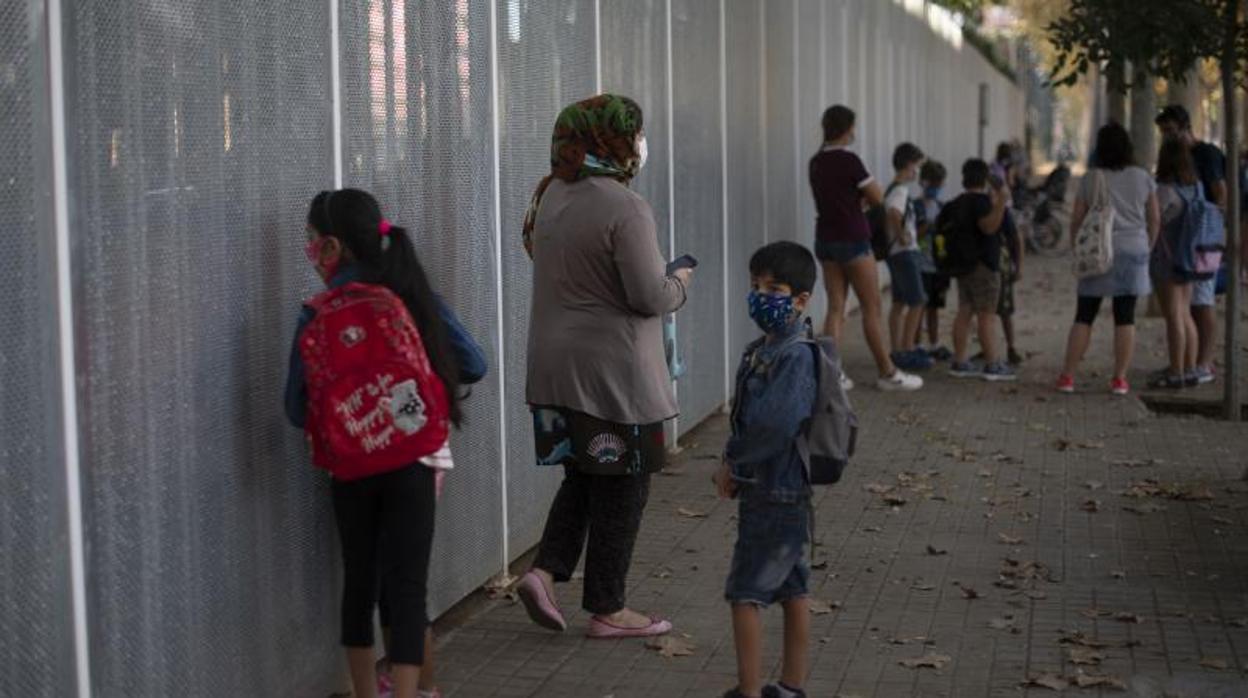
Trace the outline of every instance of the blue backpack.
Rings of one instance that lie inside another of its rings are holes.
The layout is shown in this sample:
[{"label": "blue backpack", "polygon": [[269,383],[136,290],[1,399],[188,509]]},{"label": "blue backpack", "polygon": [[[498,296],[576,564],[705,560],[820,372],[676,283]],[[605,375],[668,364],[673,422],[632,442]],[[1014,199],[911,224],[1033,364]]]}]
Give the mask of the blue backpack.
[{"label": "blue backpack", "polygon": [[1223,215],[1219,208],[1205,199],[1201,185],[1197,184],[1193,187],[1176,187],[1176,191],[1184,203],[1184,210],[1174,224],[1179,226],[1176,241],[1176,248],[1173,252],[1173,263],[1175,268],[1198,279],[1212,279],[1220,267],[1225,249],[1225,231]]}]

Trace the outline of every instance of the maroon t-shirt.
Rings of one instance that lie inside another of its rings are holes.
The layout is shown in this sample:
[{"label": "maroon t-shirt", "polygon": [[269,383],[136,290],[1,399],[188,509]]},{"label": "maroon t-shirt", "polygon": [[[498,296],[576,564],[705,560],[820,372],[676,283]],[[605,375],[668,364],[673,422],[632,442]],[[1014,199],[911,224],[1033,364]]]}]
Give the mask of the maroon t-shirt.
[{"label": "maroon t-shirt", "polygon": [[858,156],[852,152],[841,147],[823,148],[810,160],[809,175],[817,212],[816,240],[828,242],[868,242],[871,237],[868,221],[862,209],[861,187],[871,180],[871,176]]}]

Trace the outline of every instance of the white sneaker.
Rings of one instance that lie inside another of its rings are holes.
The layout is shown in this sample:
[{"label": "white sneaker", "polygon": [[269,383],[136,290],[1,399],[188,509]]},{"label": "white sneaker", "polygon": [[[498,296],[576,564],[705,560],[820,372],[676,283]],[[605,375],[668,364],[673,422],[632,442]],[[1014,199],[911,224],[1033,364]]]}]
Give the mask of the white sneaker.
[{"label": "white sneaker", "polygon": [[890,376],[877,379],[877,388],[883,391],[912,391],[920,389],[924,384],[922,379],[918,376],[906,373],[898,369]]},{"label": "white sneaker", "polygon": [[855,384],[843,371],[840,377],[840,383],[843,390],[848,391],[852,390]]}]

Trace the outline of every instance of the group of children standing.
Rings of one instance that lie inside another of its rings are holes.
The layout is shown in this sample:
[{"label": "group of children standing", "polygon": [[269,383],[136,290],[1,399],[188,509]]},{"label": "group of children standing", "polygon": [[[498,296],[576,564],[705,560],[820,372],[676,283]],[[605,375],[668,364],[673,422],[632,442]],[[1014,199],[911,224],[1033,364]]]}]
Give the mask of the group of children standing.
[{"label": "group of children standing", "polygon": [[[345,189],[316,195],[307,215],[307,257],[328,289],[305,303],[296,332],[286,390],[286,410],[291,423],[306,430],[315,463],[331,472],[333,505],[342,543],[344,572],[341,633],[356,695],[435,698],[426,589],[436,506],[444,474],[453,466],[448,433],[460,423],[461,386],[481,380],[486,371],[485,355],[430,286],[408,233],[383,217],[379,203],[364,191]],[[825,388],[819,372],[830,364],[804,315],[819,274],[815,254],[800,244],[779,241],[757,250],[749,262],[749,292],[744,309],[765,336],[745,353],[738,370],[730,437],[713,480],[719,495],[739,499],[738,534],[724,596],[731,606],[740,682],[729,698],[802,698],[809,638],[809,568],[803,548],[811,539],[811,456],[805,444],[817,398]],[[1002,253],[1005,199],[1000,186],[989,186],[988,164],[971,159],[962,170],[965,194],[946,206],[940,198],[946,170],[911,144],[902,144],[894,155],[895,176],[887,191],[856,199],[858,218],[863,200],[875,199],[886,207],[894,306],[889,319],[893,363],[919,371],[952,357],[955,375],[968,366],[966,343],[971,315],[979,315],[981,339],[1000,305],[1002,278],[1016,271],[1020,257]],[[933,234],[952,206],[960,211],[958,219],[978,229],[976,267],[957,276],[961,302],[955,328],[955,353],[939,345],[939,316],[951,278],[940,266],[940,238]],[[785,607],[784,669],[779,682],[763,686],[760,609],[775,602]],[[373,612],[380,601],[388,654],[383,666],[373,664]],[[825,244],[823,251],[847,264],[861,261],[860,239]],[[1013,377],[985,339],[983,376],[993,380]],[[882,389],[915,389],[922,383],[896,369],[879,380]],[[850,128],[839,133],[842,144],[819,152],[823,156],[852,141],[852,111],[834,107],[850,114]],[[906,190],[917,178],[923,194],[913,201]],[[925,318],[930,350],[920,343]],[[871,179],[850,174],[859,189]],[[835,390],[849,387],[834,375]]]}]

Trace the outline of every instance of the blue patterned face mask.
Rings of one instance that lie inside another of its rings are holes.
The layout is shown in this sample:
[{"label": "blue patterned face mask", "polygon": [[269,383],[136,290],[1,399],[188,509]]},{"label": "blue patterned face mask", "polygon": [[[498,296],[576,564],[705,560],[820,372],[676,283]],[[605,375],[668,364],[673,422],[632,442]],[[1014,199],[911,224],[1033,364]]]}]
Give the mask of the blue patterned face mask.
[{"label": "blue patterned face mask", "polygon": [[924,191],[926,197],[930,199],[938,199],[940,195],[942,189],[941,187],[929,186]]},{"label": "blue patterned face mask", "polygon": [[790,295],[762,293],[756,290],[751,290],[748,296],[749,315],[762,331],[770,334],[784,329],[790,324],[794,316],[794,298]]}]

